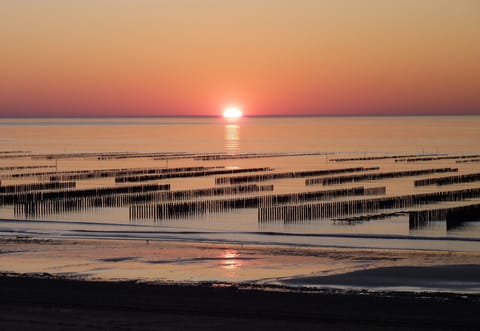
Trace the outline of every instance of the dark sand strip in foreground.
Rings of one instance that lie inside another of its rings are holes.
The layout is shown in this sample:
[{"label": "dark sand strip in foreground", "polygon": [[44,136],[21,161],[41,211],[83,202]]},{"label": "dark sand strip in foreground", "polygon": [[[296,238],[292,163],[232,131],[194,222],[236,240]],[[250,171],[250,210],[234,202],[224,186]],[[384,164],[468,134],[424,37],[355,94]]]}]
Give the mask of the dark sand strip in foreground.
[{"label": "dark sand strip in foreground", "polygon": [[109,282],[27,277],[16,275],[0,276],[0,330],[81,330],[85,329],[144,330],[169,330],[192,329],[227,330],[290,330],[295,329],[354,330],[477,330],[480,322],[480,295],[431,294],[331,291],[288,291],[284,288],[251,288],[239,286],[218,287],[211,285],[152,285],[133,282]]}]

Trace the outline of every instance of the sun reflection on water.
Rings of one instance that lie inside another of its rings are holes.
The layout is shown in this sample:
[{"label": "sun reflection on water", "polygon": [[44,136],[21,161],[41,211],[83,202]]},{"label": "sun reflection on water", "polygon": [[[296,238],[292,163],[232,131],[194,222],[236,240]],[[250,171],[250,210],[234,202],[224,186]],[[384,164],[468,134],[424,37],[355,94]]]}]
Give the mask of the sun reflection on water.
[{"label": "sun reflection on water", "polygon": [[240,126],[235,124],[228,124],[226,125],[225,126],[225,131],[224,140],[225,152],[228,154],[236,154],[239,152],[240,142],[240,136],[239,132]]}]

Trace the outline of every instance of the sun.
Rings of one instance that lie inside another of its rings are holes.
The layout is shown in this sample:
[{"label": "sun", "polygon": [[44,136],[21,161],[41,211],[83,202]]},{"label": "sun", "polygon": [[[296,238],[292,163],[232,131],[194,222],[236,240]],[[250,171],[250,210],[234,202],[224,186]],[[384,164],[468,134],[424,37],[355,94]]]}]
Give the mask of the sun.
[{"label": "sun", "polygon": [[225,108],[223,112],[223,117],[229,119],[234,119],[242,117],[243,115],[241,108],[236,106],[229,106]]}]

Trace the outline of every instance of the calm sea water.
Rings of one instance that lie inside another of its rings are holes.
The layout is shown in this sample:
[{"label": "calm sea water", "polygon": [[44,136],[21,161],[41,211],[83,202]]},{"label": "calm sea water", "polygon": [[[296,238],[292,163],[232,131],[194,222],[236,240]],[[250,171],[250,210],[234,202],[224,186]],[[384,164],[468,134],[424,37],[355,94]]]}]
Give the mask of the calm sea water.
[{"label": "calm sea water", "polygon": [[[453,160],[442,160],[417,164],[396,163],[392,159],[335,163],[332,158],[411,154],[444,154],[455,155],[480,154],[480,116],[427,117],[300,117],[244,118],[234,122],[218,118],[67,118],[27,119],[0,119],[0,151],[28,151],[33,154],[95,152],[178,152],[201,153],[319,153],[312,156],[285,156],[281,157],[200,161],[191,159],[157,160],[150,158],[99,160],[95,158],[37,159],[0,159],[0,167],[32,165],[55,165],[58,171],[97,169],[150,167],[223,166],[230,168],[257,167],[270,167],[280,172],[314,169],[327,169],[356,166],[379,166],[382,171],[419,169],[442,167],[459,167],[459,173],[480,173],[480,163],[457,163]],[[163,221],[129,219],[128,208],[97,208],[81,212],[60,213],[43,217],[18,220],[11,206],[0,206],[0,231],[20,234],[39,233],[46,236],[130,238],[272,244],[282,245],[455,250],[480,251],[480,222],[466,222],[453,229],[447,229],[444,222],[432,222],[422,228],[410,229],[407,216],[366,221],[359,224],[335,223],[329,220],[316,220],[292,223],[258,223],[256,209],[243,209],[221,214],[214,214]],[[429,192],[437,188],[414,188],[410,178],[405,180],[392,179],[376,181],[365,186],[387,186],[387,195]],[[214,186],[214,176],[202,178],[168,180],[173,190]],[[303,178],[273,181],[274,193],[306,191]],[[112,178],[78,182],[80,188],[116,185]],[[454,184],[447,189],[480,187],[480,183]],[[22,183],[26,181],[4,179],[2,185]],[[346,183],[332,188],[359,186]]]},{"label": "calm sea water", "polygon": [[425,116],[423,117],[286,117],[244,118],[231,123],[221,118],[132,118],[0,119],[0,148],[30,150],[40,153],[44,152],[121,151],[148,152],[169,151],[198,152],[306,152],[359,153],[477,153],[480,139],[480,116],[451,116],[437,117]]}]

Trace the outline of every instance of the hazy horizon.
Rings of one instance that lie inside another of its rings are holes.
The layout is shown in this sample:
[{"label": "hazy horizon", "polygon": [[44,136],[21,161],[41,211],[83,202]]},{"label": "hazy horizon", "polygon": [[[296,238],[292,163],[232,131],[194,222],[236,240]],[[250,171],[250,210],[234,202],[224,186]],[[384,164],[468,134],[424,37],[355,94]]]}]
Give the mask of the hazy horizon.
[{"label": "hazy horizon", "polygon": [[[282,114],[260,115],[245,115],[244,118],[273,118],[296,117],[376,117],[458,117],[471,116],[473,117],[480,116],[480,113],[463,113],[457,114],[453,113],[443,114],[438,114],[432,113],[434,114]],[[181,115],[164,115],[158,114],[160,115],[55,115],[21,116],[0,116],[0,119],[48,119],[63,118],[67,119],[84,118],[100,119],[103,118],[109,119],[110,118],[218,118],[222,119],[221,114],[217,115],[191,115],[187,114]]]}]

